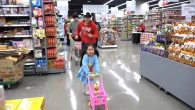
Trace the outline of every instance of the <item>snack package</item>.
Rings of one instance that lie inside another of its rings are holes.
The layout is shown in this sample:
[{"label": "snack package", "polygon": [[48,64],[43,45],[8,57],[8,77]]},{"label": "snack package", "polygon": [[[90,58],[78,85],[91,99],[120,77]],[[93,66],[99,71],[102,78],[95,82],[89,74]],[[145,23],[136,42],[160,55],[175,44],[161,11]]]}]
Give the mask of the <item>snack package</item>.
[{"label": "snack package", "polygon": [[11,14],[18,14],[18,12],[17,8],[11,8]]},{"label": "snack package", "polygon": [[17,49],[18,48],[17,41],[12,41],[12,43],[13,49]]},{"label": "snack package", "polygon": [[24,8],[18,8],[18,13],[20,14],[24,14]]},{"label": "snack package", "polygon": [[41,47],[40,39],[34,39],[34,47]]},{"label": "snack package", "polygon": [[29,49],[33,48],[32,44],[32,40],[30,39],[23,39],[23,41],[25,45],[25,47]]},{"label": "snack package", "polygon": [[45,30],[43,29],[38,29],[38,35],[40,39],[44,39],[42,38],[45,37]]},{"label": "snack package", "polygon": [[41,58],[42,56],[42,50],[35,50],[35,57],[37,58]]},{"label": "snack package", "polygon": [[32,19],[31,23],[32,27],[35,27],[33,28],[37,27],[37,21],[33,16]]},{"label": "snack package", "polygon": [[42,9],[40,8],[35,8],[33,11],[33,13],[35,17],[39,17],[42,16]]},{"label": "snack package", "polygon": [[1,4],[4,5],[9,5],[9,0],[1,0]]},{"label": "snack package", "polygon": [[11,14],[11,12],[10,8],[3,8],[4,15],[5,14]]},{"label": "snack package", "polygon": [[30,9],[28,8],[24,8],[24,14],[30,14]]},{"label": "snack package", "polygon": [[0,8],[0,15],[4,14],[3,13],[3,8]]},{"label": "snack package", "polygon": [[33,38],[36,39],[39,37],[38,29],[33,29]]},{"label": "snack package", "polygon": [[41,0],[32,0],[32,6],[35,7],[41,7],[42,5],[41,6],[42,2]]},{"label": "snack package", "polygon": [[22,41],[18,41],[17,43],[17,47],[20,48],[25,48],[25,43]]},{"label": "snack package", "polygon": [[41,16],[40,18],[39,16],[38,21],[38,25],[39,27],[43,27],[43,22],[44,22]]}]

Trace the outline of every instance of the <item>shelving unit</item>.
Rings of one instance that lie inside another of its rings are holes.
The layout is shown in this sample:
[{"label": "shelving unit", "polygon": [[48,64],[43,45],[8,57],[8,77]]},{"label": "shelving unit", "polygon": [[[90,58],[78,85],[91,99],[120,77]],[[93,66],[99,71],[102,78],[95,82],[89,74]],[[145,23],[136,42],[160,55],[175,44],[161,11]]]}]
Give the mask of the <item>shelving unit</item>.
[{"label": "shelving unit", "polygon": [[[7,41],[10,42],[10,46],[14,45],[12,44],[18,45],[14,47],[12,48],[20,48],[17,46],[21,44],[25,44],[21,47],[27,48],[29,51],[33,51],[32,40],[31,21],[31,6],[28,4],[26,4],[22,5],[22,3],[17,3],[15,4],[17,5],[12,5],[7,4],[5,5],[0,5],[0,9],[3,11],[0,15],[1,22],[0,23],[0,39],[4,42],[4,40],[6,44]],[[25,62],[24,65],[24,69],[26,69],[30,66],[34,68],[31,70],[24,70],[24,75],[28,74],[29,72],[33,74],[35,74],[35,70],[34,67],[35,65],[33,61],[33,63]],[[34,53],[32,52],[28,55],[30,56]],[[21,4],[19,5],[18,6],[17,4]],[[3,44],[5,43],[0,42]],[[21,42],[20,43],[20,44],[17,43]],[[17,0],[16,2],[18,2]]]},{"label": "shelving unit", "polygon": [[123,26],[124,24],[122,35],[121,41],[122,39],[122,41],[129,40],[132,38],[129,38],[128,34],[129,26],[130,28],[129,24],[130,26],[129,21],[129,16],[127,15],[126,14],[123,18]]},{"label": "shelving unit", "polygon": [[162,10],[161,9],[157,9],[155,10],[150,10],[147,14],[147,19],[145,19],[145,23],[146,29],[145,31],[147,32],[151,32],[155,33],[161,29],[162,27]]},{"label": "shelving unit", "polygon": [[[35,61],[35,69],[37,74],[59,73],[64,73],[65,71],[65,61],[63,52],[61,53],[60,54],[62,46],[60,41],[58,40],[63,37],[64,37],[64,23],[61,15],[60,17],[54,8],[54,6],[55,2],[51,0],[49,1],[45,1],[47,0],[43,1],[41,7],[39,7],[42,11],[42,15],[37,17],[35,15],[36,20],[38,23],[38,25],[36,27],[32,27],[34,40],[34,47],[35,53],[34,51]],[[36,34],[37,31],[38,33],[40,29],[42,29],[43,37],[42,35],[43,38],[38,37],[37,39]],[[44,25],[43,26],[39,26],[39,19],[40,21],[41,19],[43,23],[40,23]],[[36,9],[35,7],[32,9]],[[38,41],[38,46],[37,44]]]},{"label": "shelving unit", "polygon": [[122,37],[122,33],[124,26],[123,27],[123,22],[122,17],[118,17],[117,20],[117,32],[119,37]]}]

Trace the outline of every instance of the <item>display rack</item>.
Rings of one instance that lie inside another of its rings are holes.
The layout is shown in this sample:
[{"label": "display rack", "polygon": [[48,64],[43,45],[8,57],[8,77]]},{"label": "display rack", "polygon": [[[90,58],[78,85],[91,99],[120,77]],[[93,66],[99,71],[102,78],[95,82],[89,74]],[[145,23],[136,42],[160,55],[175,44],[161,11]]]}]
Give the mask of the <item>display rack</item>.
[{"label": "display rack", "polygon": [[123,18],[123,24],[124,22],[123,26],[124,25],[123,29],[124,28],[122,32],[122,38],[121,39],[122,41],[131,40],[131,36],[130,38],[128,33],[130,29],[131,31],[131,25],[129,15],[125,15]]},{"label": "display rack", "polygon": [[118,47],[117,42],[118,36],[116,31],[112,29],[103,28],[102,30],[101,28],[99,39],[98,38],[99,42],[98,40],[98,46],[101,48],[117,48]]},{"label": "display rack", "polygon": [[155,33],[160,30],[161,30],[162,26],[162,10],[160,9],[152,9],[154,10],[149,10],[148,14],[147,12],[147,17],[146,18],[148,19],[145,19],[145,25],[146,29],[145,32],[151,32]]},{"label": "display rack", "polygon": [[[44,0],[46,1],[42,1],[42,5],[39,8],[35,7],[34,6],[33,11],[36,10],[41,10],[41,13],[38,17],[34,12],[35,21],[38,21],[35,23],[35,27],[32,27],[33,29],[34,48],[36,72],[38,74],[58,73],[64,73],[65,71],[65,65],[64,52],[62,52],[62,48],[61,44],[59,40],[59,37],[63,37],[64,35],[63,29],[62,26],[63,25],[62,18],[58,17],[59,16],[54,7],[55,3],[53,0]],[[58,24],[58,23],[62,23],[62,24]],[[37,22],[38,24],[36,27]],[[57,27],[60,26],[59,28]],[[37,36],[38,33],[38,38]]]},{"label": "display rack", "polygon": [[115,18],[109,18],[108,21],[108,28],[112,29],[116,31],[117,29],[117,18],[113,17]]},{"label": "display rack", "polygon": [[117,17],[117,32],[119,37],[122,37],[122,32],[124,27],[123,24],[124,24],[122,18],[123,17]]},{"label": "display rack", "polygon": [[[16,0],[12,3],[5,2],[1,5],[0,6],[0,11],[1,9],[0,16],[1,21],[0,24],[0,31],[1,29],[0,35],[1,41],[1,45],[5,45],[4,44],[11,46],[8,48],[15,48],[13,49],[22,48],[26,48],[29,50],[33,51],[32,40],[32,33],[30,29],[31,25],[30,19],[31,17],[31,9],[30,11],[31,6],[29,5],[29,1],[25,3],[21,3],[21,2]],[[30,72],[35,74],[35,64],[33,61],[31,62],[27,62],[30,60],[33,60],[33,53],[32,51],[30,55],[29,53],[29,57],[27,60],[24,64],[24,73],[25,75],[29,73]]]}]

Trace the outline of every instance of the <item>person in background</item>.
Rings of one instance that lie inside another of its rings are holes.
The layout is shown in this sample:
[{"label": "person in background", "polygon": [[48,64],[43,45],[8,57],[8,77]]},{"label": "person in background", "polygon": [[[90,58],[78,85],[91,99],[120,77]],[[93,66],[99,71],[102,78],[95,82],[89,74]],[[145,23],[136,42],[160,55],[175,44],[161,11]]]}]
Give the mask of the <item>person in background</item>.
[{"label": "person in background", "polygon": [[95,53],[99,58],[99,53],[96,48],[96,39],[98,38],[99,34],[96,24],[91,20],[92,15],[88,12],[84,15],[84,20],[79,23],[77,28],[76,33],[75,39],[78,39],[79,34],[81,36],[82,46],[82,54],[81,59],[80,66],[82,66],[82,61],[84,54],[85,56],[86,50],[86,45],[90,43],[91,45],[92,43],[95,49]]},{"label": "person in background", "polygon": [[[101,29],[101,28],[100,24],[96,21],[95,13],[92,14],[92,19],[95,24],[96,24],[98,31],[99,33]],[[96,38],[96,43],[95,45],[97,48],[98,44],[98,38]],[[98,35],[98,37],[99,37],[99,36]]]},{"label": "person in background", "polygon": [[70,24],[68,28],[68,33],[70,37],[71,37],[76,41],[81,41],[81,39],[79,35],[78,38],[75,39],[75,36],[76,32],[79,22],[79,18],[77,13],[74,13],[72,17],[73,17],[73,20]]},{"label": "person in background", "polygon": [[140,25],[139,29],[140,27],[140,32],[145,32],[145,26],[143,20],[140,20]]}]

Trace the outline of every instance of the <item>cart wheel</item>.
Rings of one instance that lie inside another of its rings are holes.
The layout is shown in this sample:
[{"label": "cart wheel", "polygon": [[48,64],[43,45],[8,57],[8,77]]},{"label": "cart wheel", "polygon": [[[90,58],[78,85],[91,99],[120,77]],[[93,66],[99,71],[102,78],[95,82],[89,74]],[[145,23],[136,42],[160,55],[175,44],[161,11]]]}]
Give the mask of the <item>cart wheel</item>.
[{"label": "cart wheel", "polygon": [[91,105],[89,101],[88,105],[90,108]]}]

